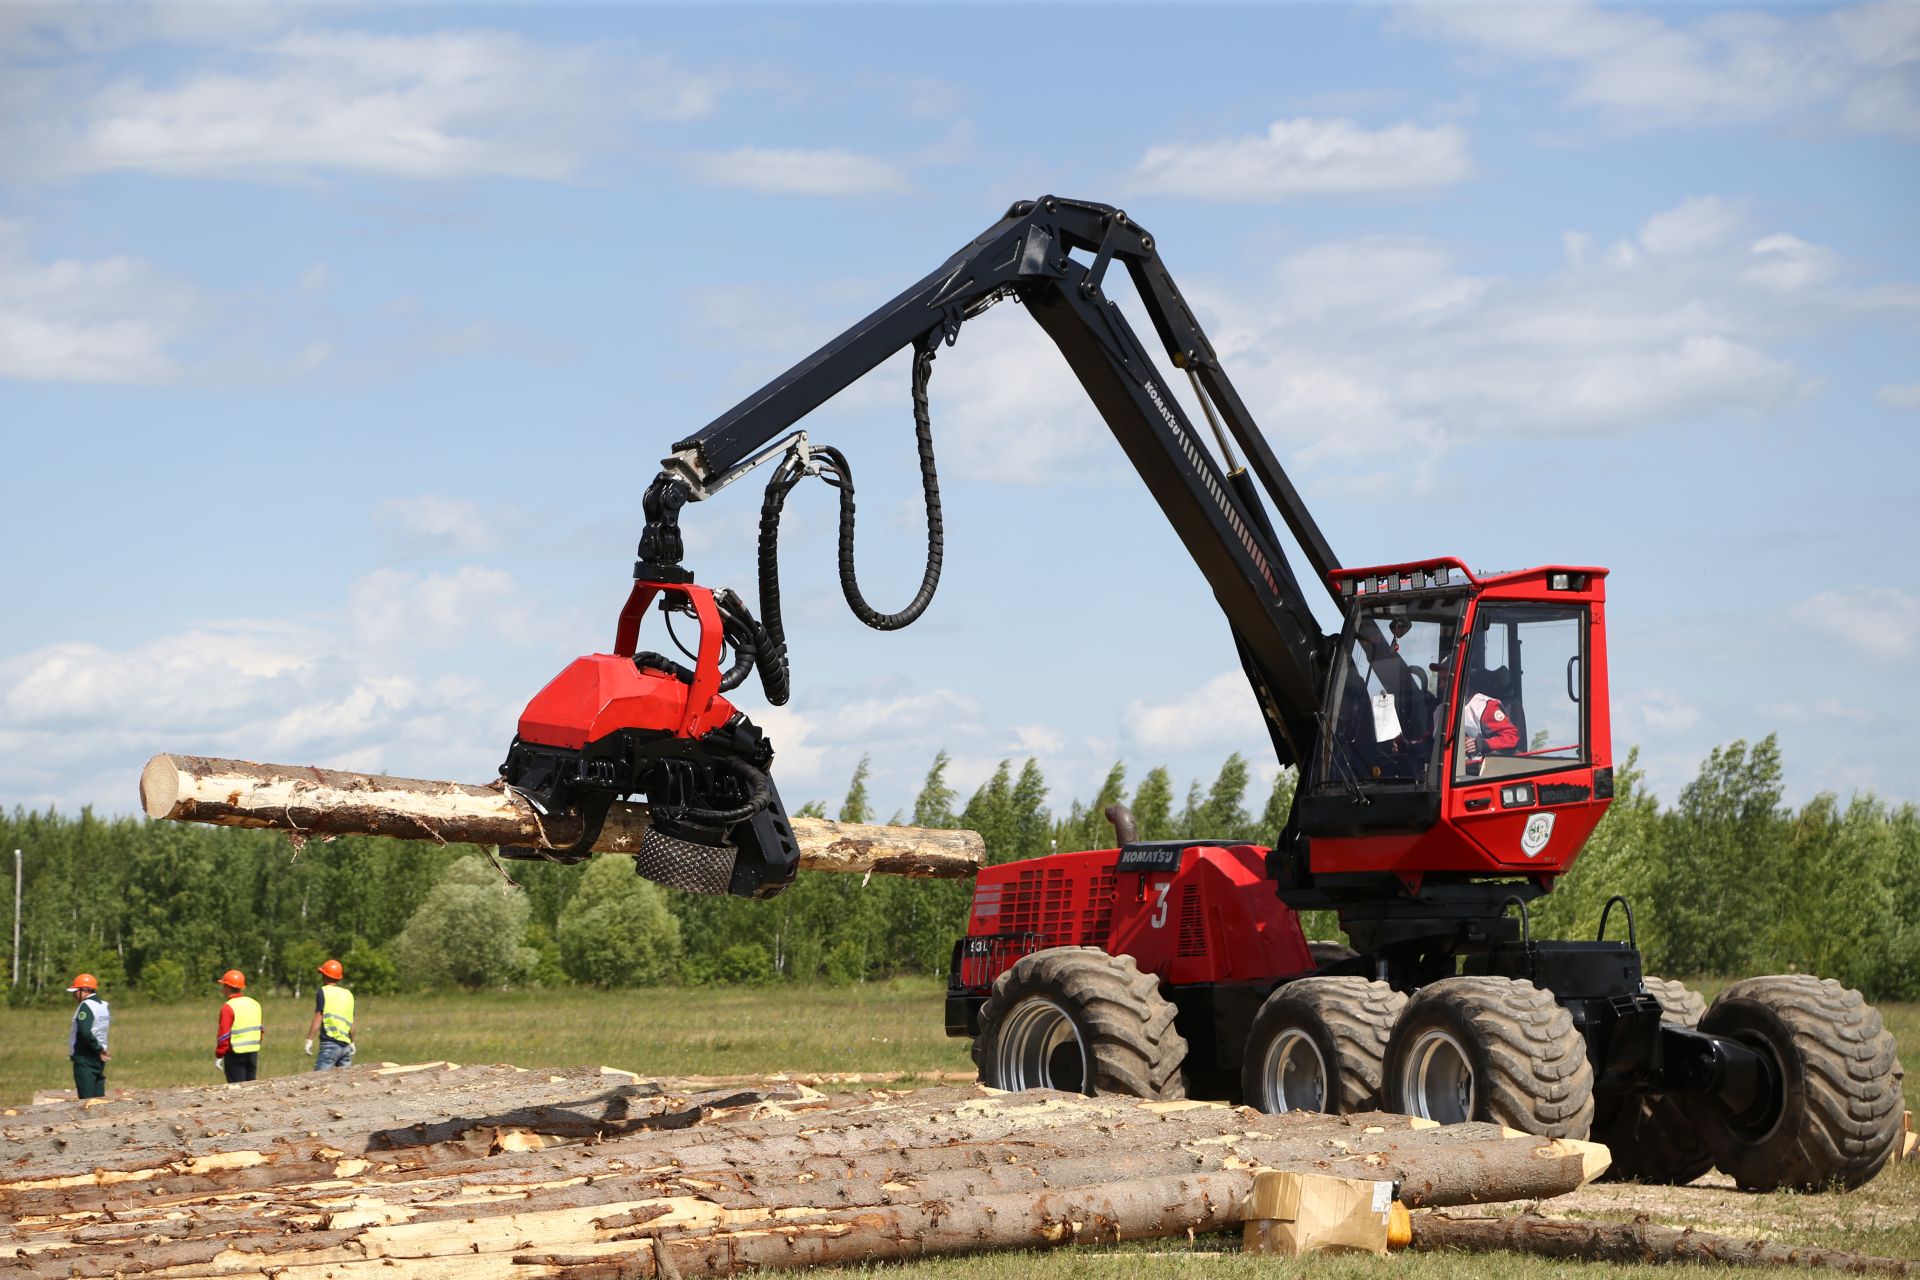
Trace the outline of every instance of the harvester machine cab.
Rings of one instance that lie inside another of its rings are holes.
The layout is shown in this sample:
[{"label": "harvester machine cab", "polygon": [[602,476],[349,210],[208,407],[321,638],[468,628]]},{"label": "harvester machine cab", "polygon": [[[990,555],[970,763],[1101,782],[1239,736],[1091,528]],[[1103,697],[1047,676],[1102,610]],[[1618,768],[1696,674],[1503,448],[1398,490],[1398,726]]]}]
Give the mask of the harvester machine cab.
[{"label": "harvester machine cab", "polygon": [[1327,680],[1320,732],[1296,803],[1315,888],[1334,896],[1419,893],[1428,878],[1474,881],[1526,879],[1541,891],[1570,866],[1607,807],[1613,792],[1604,619],[1604,568],[1556,566],[1477,576],[1455,559],[1408,564],[1337,570],[1331,575],[1347,609]]}]

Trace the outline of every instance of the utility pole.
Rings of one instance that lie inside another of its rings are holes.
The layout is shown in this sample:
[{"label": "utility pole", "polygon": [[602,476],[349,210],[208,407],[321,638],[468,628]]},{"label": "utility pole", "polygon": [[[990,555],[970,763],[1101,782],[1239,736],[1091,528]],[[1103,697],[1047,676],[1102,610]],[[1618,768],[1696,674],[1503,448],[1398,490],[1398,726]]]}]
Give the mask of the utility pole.
[{"label": "utility pole", "polygon": [[13,907],[12,964],[11,985],[17,987],[19,982],[22,880],[22,851],[17,848],[14,852],[15,874],[15,887]]}]

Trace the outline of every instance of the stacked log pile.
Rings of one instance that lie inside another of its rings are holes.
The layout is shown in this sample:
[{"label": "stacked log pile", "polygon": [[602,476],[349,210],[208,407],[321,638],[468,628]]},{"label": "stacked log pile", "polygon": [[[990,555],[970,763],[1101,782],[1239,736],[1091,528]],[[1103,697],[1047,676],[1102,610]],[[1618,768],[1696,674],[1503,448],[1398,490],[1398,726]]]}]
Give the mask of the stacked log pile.
[{"label": "stacked log pile", "polygon": [[1483,1124],[1420,1128],[1403,1116],[1268,1116],[1222,1105],[1047,1094],[995,1095],[976,1086],[826,1097],[793,1083],[695,1090],[598,1071],[532,1072],[439,1065],[410,1069],[365,1068],[238,1086],[137,1093],[104,1102],[27,1107],[0,1115],[0,1278],[270,1276],[283,1280],[424,1277],[622,1278],[727,1275],[751,1269],[1166,1236],[1235,1226],[1256,1172],[1274,1168],[1395,1182],[1410,1206],[1552,1196],[1577,1187],[1605,1168],[1604,1147],[1526,1137]]}]

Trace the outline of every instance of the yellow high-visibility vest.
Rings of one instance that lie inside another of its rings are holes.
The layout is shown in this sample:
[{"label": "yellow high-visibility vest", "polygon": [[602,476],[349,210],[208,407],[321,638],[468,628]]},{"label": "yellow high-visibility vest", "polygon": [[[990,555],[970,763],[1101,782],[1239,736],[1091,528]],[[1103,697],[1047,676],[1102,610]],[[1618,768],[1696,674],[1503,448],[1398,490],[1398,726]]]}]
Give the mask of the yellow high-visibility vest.
[{"label": "yellow high-visibility vest", "polygon": [[233,1012],[233,1019],[229,1035],[229,1051],[243,1053],[259,1052],[263,1037],[263,1021],[261,1005],[255,1000],[245,996],[233,996],[226,1002]]},{"label": "yellow high-visibility vest", "polygon": [[352,992],[336,984],[322,984],[321,995],[323,1005],[321,1029],[324,1038],[342,1043],[351,1043],[355,1004]]}]

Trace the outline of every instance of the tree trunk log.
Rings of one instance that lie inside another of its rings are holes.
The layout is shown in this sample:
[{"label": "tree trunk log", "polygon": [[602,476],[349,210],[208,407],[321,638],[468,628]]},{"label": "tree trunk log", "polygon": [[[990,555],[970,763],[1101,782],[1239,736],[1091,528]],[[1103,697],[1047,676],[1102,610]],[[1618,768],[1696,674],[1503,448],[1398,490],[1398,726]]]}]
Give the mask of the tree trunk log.
[{"label": "tree trunk log", "polygon": [[[140,777],[141,805],[149,818],[288,831],[295,838],[365,835],[434,842],[564,849],[580,837],[580,824],[573,816],[543,816],[498,783],[486,786],[162,753],[149,760]],[[803,870],[881,874],[925,878],[963,878],[973,875],[985,858],[982,839],[976,832],[862,824],[801,817],[791,819]],[[635,854],[650,820],[646,806],[623,802],[615,803],[593,848],[604,853]]]},{"label": "tree trunk log", "polygon": [[1628,1263],[1691,1263],[1833,1269],[1855,1274],[1920,1276],[1920,1263],[1820,1248],[1784,1245],[1763,1239],[1743,1240],[1727,1235],[1634,1222],[1597,1222],[1554,1219],[1532,1214],[1503,1218],[1457,1218],[1442,1214],[1414,1215],[1410,1248],[1430,1252],[1518,1252],[1553,1258]]},{"label": "tree trunk log", "polygon": [[[1493,1124],[1417,1128],[1403,1116],[1264,1115],[1218,1104],[937,1088],[904,1095],[811,1096],[787,1085],[692,1094],[592,1068],[549,1073],[431,1063],[421,1068],[361,1068],[222,1087],[143,1092],[101,1103],[21,1109],[0,1121],[8,1158],[0,1172],[0,1234],[22,1251],[0,1257],[6,1280],[196,1280],[212,1274],[274,1274],[285,1280],[389,1280],[395,1274],[489,1280],[548,1275],[714,1275],[750,1264],[798,1265],[1209,1231],[1238,1222],[1245,1188],[1262,1167],[1400,1182],[1413,1202],[1454,1203],[1568,1191],[1599,1171],[1604,1148],[1510,1136]],[[534,1270],[513,1260],[539,1254]]]},{"label": "tree trunk log", "polygon": [[1252,1170],[1230,1170],[1161,1178],[1123,1180],[1061,1189],[993,1195],[962,1201],[935,1201],[824,1212],[806,1222],[741,1224],[729,1230],[694,1234],[659,1228],[641,1247],[627,1253],[584,1258],[534,1253],[516,1255],[515,1263],[549,1266],[559,1280],[632,1280],[643,1277],[722,1277],[769,1268],[796,1269],[997,1250],[1038,1249],[1155,1238],[1226,1229],[1238,1223],[1255,1175]]}]

